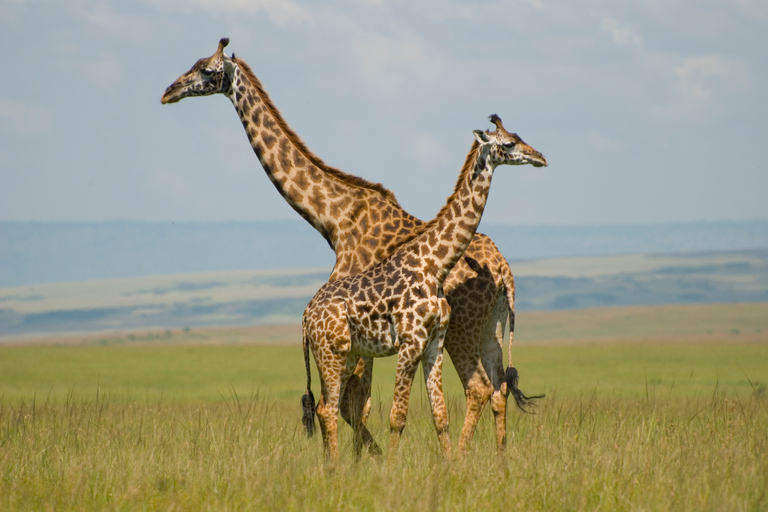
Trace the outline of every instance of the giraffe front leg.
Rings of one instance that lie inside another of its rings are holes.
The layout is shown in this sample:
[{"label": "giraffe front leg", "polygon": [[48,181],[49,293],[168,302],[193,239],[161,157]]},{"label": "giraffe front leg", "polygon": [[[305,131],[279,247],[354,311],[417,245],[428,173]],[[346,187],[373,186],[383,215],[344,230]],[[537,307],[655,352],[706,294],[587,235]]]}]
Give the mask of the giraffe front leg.
[{"label": "giraffe front leg", "polygon": [[430,405],[441,451],[446,458],[451,456],[451,446],[449,434],[449,420],[443,392],[442,381],[443,344],[444,330],[437,339],[428,344],[424,353],[421,358],[424,372],[424,376]]},{"label": "giraffe front leg", "polygon": [[411,343],[404,343],[401,347],[398,358],[395,381],[395,387],[392,407],[390,415],[390,437],[388,453],[388,458],[391,463],[398,450],[401,435],[405,425],[409,403],[410,393],[420,357],[422,352],[421,347]]}]

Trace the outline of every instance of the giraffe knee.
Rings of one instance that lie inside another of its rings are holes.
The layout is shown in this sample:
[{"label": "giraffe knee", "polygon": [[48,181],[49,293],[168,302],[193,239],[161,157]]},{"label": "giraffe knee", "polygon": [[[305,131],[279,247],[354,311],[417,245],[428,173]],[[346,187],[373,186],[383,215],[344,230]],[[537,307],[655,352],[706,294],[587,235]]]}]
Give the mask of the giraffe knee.
[{"label": "giraffe knee", "polygon": [[449,429],[449,420],[447,414],[436,414],[433,418],[435,427],[438,435],[442,433],[447,433]]},{"label": "giraffe knee", "polygon": [[367,398],[367,399],[363,409],[362,418],[362,423],[367,425],[367,421],[371,411],[371,397]]},{"label": "giraffe knee", "polygon": [[476,382],[469,385],[466,392],[467,401],[482,407],[491,397],[493,393],[493,387],[489,384],[482,382]]},{"label": "giraffe knee", "polygon": [[501,390],[494,393],[491,398],[491,406],[494,414],[501,414],[505,412],[507,400],[507,394]]},{"label": "giraffe knee", "polygon": [[325,424],[327,424],[329,417],[330,412],[330,408],[325,402],[321,400],[316,409],[316,413],[319,420]]},{"label": "giraffe knee", "polygon": [[393,411],[390,416],[390,430],[398,433],[402,432],[405,426],[406,420],[406,414],[400,411]]}]

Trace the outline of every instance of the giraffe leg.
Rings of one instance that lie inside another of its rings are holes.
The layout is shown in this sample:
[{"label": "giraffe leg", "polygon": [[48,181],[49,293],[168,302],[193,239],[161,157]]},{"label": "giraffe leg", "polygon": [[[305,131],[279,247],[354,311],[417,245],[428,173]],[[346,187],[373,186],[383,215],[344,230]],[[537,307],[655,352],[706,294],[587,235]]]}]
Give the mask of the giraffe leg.
[{"label": "giraffe leg", "polygon": [[493,389],[490,381],[481,363],[480,353],[477,339],[458,338],[455,334],[450,345],[446,344],[446,349],[450,356],[464,389],[466,400],[466,407],[464,421],[459,439],[457,450],[459,454],[466,454],[485,405],[491,397]]},{"label": "giraffe leg", "polygon": [[481,356],[484,366],[492,378],[493,392],[491,399],[491,406],[495,422],[495,429],[497,450],[500,454],[504,450],[506,443],[506,412],[508,391],[503,364],[503,336],[504,326],[506,319],[502,318],[500,322],[497,322],[496,336],[490,340],[486,339],[486,344],[481,352]]},{"label": "giraffe leg", "polygon": [[321,391],[322,395],[318,403],[317,412],[323,438],[326,457],[330,462],[335,463],[339,459],[338,436],[338,421],[340,397],[343,390],[341,377],[346,364],[346,355],[335,353],[330,350],[326,350],[321,357],[316,356],[316,362],[321,384]]},{"label": "giraffe leg", "polygon": [[505,445],[507,389],[503,364],[503,332],[506,321],[506,310],[498,307],[487,327],[476,342],[479,346],[476,355],[476,369],[472,377],[468,382],[465,390],[467,397],[467,413],[459,444],[459,451],[465,453],[469,445],[486,403],[490,400],[494,418],[497,450],[502,451]]},{"label": "giraffe leg", "polygon": [[370,393],[372,377],[373,358],[361,357],[358,361],[354,370],[348,381],[346,391],[342,399],[341,408],[342,417],[355,431],[354,444],[355,455],[359,459],[363,447],[367,445],[369,452],[373,455],[380,455],[382,451],[372,436],[366,425],[367,417],[370,411]]},{"label": "giraffe leg", "polygon": [[338,436],[338,400],[334,399],[333,395],[338,393],[337,386],[329,386],[330,396],[326,399],[321,399],[318,404],[317,413],[323,435],[326,456],[329,461],[335,462],[339,459]]},{"label": "giraffe leg", "polygon": [[[499,391],[498,372],[503,372],[502,357],[503,330],[506,320],[506,303],[499,300],[494,312],[483,330],[471,339],[463,339],[459,345],[454,339],[447,347],[452,360],[463,362],[455,366],[464,387],[467,401],[465,419],[458,445],[458,453],[466,453],[470,444],[486,403]],[[505,415],[495,414],[497,434],[505,429]],[[455,359],[452,351],[462,350]],[[495,403],[500,407],[498,397]]]},{"label": "giraffe leg", "polygon": [[320,414],[321,411],[325,411],[326,394],[327,393],[323,392],[320,397],[318,401],[316,409],[316,413],[320,427],[323,443],[324,453],[328,454],[329,450],[329,446],[328,431],[326,423],[325,415]]},{"label": "giraffe leg", "polygon": [[371,406],[371,392],[373,364],[373,358],[363,358],[365,363],[364,370],[361,381],[360,393],[361,392],[358,404],[362,406],[361,420],[362,424],[363,441],[371,455],[381,455],[383,452],[377,443],[376,443],[367,427],[367,420],[370,414]]},{"label": "giraffe leg", "polygon": [[341,405],[341,413],[342,417],[352,428],[354,433],[353,440],[353,445],[355,458],[359,459],[361,455],[363,443],[363,435],[362,431],[365,427],[362,423],[362,407],[358,405],[361,382],[360,384],[363,362],[361,357],[354,370],[347,381],[346,390],[342,398]]},{"label": "giraffe leg", "polygon": [[[506,416],[507,396],[505,392],[499,389],[495,390],[491,399],[491,405],[495,420],[496,439],[497,451],[500,453],[504,451],[506,444]],[[503,387],[507,387],[505,383]]]},{"label": "giraffe leg", "polygon": [[391,462],[397,453],[400,439],[406,420],[411,390],[421,353],[421,347],[413,343],[403,343],[401,347],[398,358],[395,381],[395,388],[392,407],[390,415],[390,437],[388,453],[388,458]]},{"label": "giraffe leg", "polygon": [[444,456],[451,457],[451,447],[449,435],[449,420],[443,392],[442,381],[443,344],[444,330],[438,337],[429,344],[421,358],[429,401],[432,412],[434,425],[436,429],[440,446]]}]

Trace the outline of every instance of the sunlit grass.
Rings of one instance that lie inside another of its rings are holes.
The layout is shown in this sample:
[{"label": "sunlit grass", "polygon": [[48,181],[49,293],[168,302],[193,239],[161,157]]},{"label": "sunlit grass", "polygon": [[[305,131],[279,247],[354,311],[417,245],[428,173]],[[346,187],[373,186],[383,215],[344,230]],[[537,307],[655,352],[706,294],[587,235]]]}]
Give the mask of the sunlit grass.
[{"label": "sunlit grass", "polygon": [[[547,394],[532,415],[508,410],[508,449],[496,457],[491,414],[486,410],[467,457],[444,462],[440,455],[422,383],[417,381],[399,457],[391,464],[368,455],[354,462],[350,427],[340,427],[341,462],[333,471],[325,465],[320,438],[306,439],[301,426],[299,400],[306,384],[300,345],[221,344],[215,334],[172,333],[160,344],[151,339],[64,346],[24,346],[0,348],[0,510],[662,510],[764,510],[768,508],[768,339],[721,332],[695,339],[684,328],[667,343],[621,337],[540,343],[520,342],[513,350],[525,392]],[[395,359],[376,360],[370,428],[380,444],[386,446]],[[445,383],[454,447],[461,427],[465,405],[460,386],[450,363],[446,363]],[[733,328],[754,329],[748,321]]]},{"label": "sunlit grass", "polygon": [[[306,440],[298,425],[296,400],[274,401],[254,395],[246,398],[230,395],[217,402],[194,404],[160,400],[153,402],[69,395],[60,402],[20,402],[0,406],[1,466],[0,509],[172,509],[375,510],[472,510],[481,503],[485,509],[696,510],[762,510],[768,503],[765,496],[768,474],[768,416],[765,399],[757,397],[729,398],[727,391],[715,389],[710,397],[671,400],[658,392],[645,399],[617,399],[597,393],[577,399],[554,396],[542,402],[536,415],[510,414],[509,445],[506,453],[496,459],[487,417],[466,460],[442,461],[426,409],[414,406],[398,460],[392,465],[366,456],[359,462],[352,461],[349,428],[342,429],[343,463],[333,471],[324,466],[320,439]],[[382,425],[372,425],[376,436],[385,442]]]}]

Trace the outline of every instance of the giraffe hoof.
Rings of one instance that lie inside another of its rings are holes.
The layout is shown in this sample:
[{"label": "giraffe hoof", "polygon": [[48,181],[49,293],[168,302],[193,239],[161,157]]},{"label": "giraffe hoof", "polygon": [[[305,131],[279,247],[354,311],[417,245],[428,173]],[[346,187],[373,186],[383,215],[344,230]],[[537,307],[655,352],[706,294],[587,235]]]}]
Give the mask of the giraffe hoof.
[{"label": "giraffe hoof", "polygon": [[381,456],[383,453],[382,449],[380,448],[376,442],[372,442],[369,446],[368,449],[370,455],[375,456]]}]

